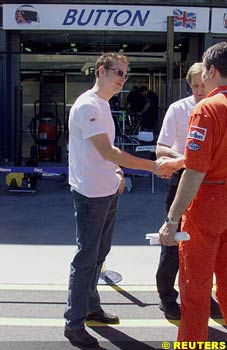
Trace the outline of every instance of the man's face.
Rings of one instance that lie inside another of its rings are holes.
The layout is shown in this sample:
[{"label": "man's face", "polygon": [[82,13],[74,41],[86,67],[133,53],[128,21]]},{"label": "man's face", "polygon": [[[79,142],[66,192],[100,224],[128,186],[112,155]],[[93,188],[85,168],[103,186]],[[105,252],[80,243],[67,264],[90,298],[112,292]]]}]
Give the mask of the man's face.
[{"label": "man's face", "polygon": [[201,78],[201,73],[198,73],[191,76],[191,82],[190,87],[191,85],[192,92],[195,98],[196,103],[197,103],[206,96],[205,94],[204,85]]},{"label": "man's face", "polygon": [[122,89],[127,79],[127,64],[120,60],[116,60],[118,61],[115,61],[112,67],[108,68],[103,68],[106,70],[105,79],[105,83],[108,84],[108,88],[111,88],[113,94],[119,93]]}]

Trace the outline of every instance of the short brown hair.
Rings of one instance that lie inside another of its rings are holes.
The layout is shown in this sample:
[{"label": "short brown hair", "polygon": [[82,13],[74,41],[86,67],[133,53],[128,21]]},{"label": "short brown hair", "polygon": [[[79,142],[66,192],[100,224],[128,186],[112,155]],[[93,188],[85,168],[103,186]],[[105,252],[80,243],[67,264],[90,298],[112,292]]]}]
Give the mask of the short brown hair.
[{"label": "short brown hair", "polygon": [[213,65],[219,72],[221,77],[226,78],[227,76],[227,42],[220,42],[208,48],[204,53],[202,58],[205,66],[207,70],[209,70],[211,65]]},{"label": "short brown hair", "polygon": [[193,64],[189,69],[186,76],[186,80],[189,85],[190,87],[191,85],[191,79],[192,81],[191,77],[196,74],[201,73],[202,73],[202,63],[198,62],[197,62]]},{"label": "short brown hair", "polygon": [[124,55],[117,53],[103,53],[97,60],[95,66],[95,75],[98,76],[98,70],[100,66],[103,66],[109,68],[113,67],[114,63],[119,60],[123,61],[124,63],[128,65],[129,63],[129,59]]}]

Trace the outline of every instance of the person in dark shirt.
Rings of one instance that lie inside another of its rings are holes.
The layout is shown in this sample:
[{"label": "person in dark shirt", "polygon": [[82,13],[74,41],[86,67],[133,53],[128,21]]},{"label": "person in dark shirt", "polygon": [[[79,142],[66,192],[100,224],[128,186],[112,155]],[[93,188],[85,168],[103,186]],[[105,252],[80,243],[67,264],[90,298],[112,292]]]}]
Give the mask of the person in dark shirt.
[{"label": "person in dark shirt", "polygon": [[126,99],[125,109],[127,109],[129,113],[137,113],[142,111],[144,102],[143,96],[140,93],[139,88],[138,86],[134,85],[130,91]]},{"label": "person in dark shirt", "polygon": [[153,131],[156,129],[156,125],[158,118],[158,107],[159,103],[157,94],[154,92],[150,90],[145,86],[141,86],[139,90],[143,98],[143,108],[140,113],[141,113],[141,130],[144,131]]}]

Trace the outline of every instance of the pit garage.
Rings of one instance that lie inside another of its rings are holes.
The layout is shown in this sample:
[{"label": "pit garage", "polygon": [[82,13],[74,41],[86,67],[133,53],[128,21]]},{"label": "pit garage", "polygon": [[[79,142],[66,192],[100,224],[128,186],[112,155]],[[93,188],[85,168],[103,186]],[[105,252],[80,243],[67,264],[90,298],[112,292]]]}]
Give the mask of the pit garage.
[{"label": "pit garage", "polygon": [[[187,95],[187,88],[184,77],[188,68],[193,62],[201,59],[204,48],[215,42],[225,39],[225,8],[210,8],[210,1],[195,2],[188,8],[185,1],[172,1],[171,4],[161,0],[158,7],[153,1],[141,1],[141,5],[130,2],[119,2],[86,1],[81,4],[72,1],[64,5],[59,1],[42,1],[38,4],[32,4],[26,1],[22,5],[16,1],[3,1],[2,9],[1,50],[1,67],[0,71],[3,93],[1,97],[0,124],[1,128],[0,157],[2,163],[11,162],[15,165],[20,165],[38,151],[33,147],[37,145],[36,120],[40,113],[45,113],[47,129],[48,119],[54,118],[58,120],[54,126],[59,132],[52,139],[55,146],[54,162],[65,162],[67,158],[67,121],[70,108],[79,94],[91,86],[94,81],[94,64],[100,53],[110,51],[126,54],[130,60],[129,78],[125,84],[124,89],[118,97],[118,109],[123,111],[127,96],[132,87],[145,85],[156,93],[159,99],[159,116],[156,133],[159,131],[166,109],[171,102]],[[50,161],[50,157],[42,156],[41,161]],[[223,28],[216,28],[220,19]],[[216,34],[212,34],[212,29]]]}]

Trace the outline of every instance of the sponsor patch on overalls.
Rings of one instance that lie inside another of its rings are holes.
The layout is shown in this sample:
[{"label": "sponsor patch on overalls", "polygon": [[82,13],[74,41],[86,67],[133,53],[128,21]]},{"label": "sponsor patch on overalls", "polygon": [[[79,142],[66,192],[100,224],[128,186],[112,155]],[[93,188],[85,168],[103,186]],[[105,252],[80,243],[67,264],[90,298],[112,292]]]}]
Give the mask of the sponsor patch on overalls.
[{"label": "sponsor patch on overalls", "polygon": [[188,137],[188,138],[197,140],[202,141],[204,141],[206,136],[207,130],[208,129],[196,126],[190,126]]}]

